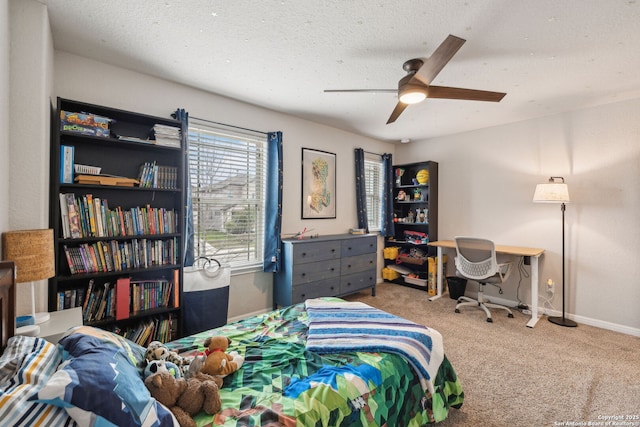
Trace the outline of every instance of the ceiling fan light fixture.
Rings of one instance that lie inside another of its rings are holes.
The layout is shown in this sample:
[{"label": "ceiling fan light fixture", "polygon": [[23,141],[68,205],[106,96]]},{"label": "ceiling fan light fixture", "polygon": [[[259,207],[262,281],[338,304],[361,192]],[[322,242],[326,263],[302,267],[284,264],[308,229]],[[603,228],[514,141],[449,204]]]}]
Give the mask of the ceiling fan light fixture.
[{"label": "ceiling fan light fixture", "polygon": [[404,88],[399,91],[399,101],[408,104],[415,104],[426,100],[427,94],[424,88],[419,86],[410,86]]}]

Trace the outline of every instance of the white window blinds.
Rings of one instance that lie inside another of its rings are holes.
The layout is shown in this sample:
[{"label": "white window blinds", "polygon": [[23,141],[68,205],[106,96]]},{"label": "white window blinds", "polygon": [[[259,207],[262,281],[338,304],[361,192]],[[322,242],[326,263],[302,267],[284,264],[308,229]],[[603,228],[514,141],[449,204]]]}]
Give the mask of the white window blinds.
[{"label": "white window blinds", "polygon": [[264,220],[264,207],[267,135],[261,133],[190,119],[189,128],[189,146],[188,155],[194,223],[194,255],[196,259],[201,256],[212,257],[236,270],[245,267],[262,267]]}]

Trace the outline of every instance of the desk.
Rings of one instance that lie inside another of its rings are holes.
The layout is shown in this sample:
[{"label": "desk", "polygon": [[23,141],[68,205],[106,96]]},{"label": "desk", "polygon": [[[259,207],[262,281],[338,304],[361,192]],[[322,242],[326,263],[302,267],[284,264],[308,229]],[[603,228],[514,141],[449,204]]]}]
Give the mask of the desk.
[{"label": "desk", "polygon": [[[532,328],[534,327],[540,317],[538,313],[538,290],[539,284],[538,265],[539,257],[544,253],[544,249],[522,247],[501,245],[495,245],[496,253],[519,256],[530,257],[531,261],[531,306],[530,304],[531,317],[526,326]],[[455,249],[455,242],[452,240],[438,240],[428,244],[437,248],[437,291],[436,295],[429,298],[430,301],[440,298],[443,294],[443,266],[442,261],[443,257],[442,248]]]}]

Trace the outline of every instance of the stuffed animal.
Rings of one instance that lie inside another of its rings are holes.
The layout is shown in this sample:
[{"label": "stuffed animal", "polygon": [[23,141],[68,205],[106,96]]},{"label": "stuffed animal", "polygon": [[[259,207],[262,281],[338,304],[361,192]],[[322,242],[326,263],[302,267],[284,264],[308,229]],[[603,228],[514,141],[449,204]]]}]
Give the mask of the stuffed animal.
[{"label": "stuffed animal", "polygon": [[204,344],[207,348],[205,352],[206,358],[202,367],[201,372],[207,374],[216,376],[222,378],[238,370],[244,362],[244,358],[236,352],[225,353],[231,341],[229,338],[222,336],[214,336],[206,339]]},{"label": "stuffed animal", "polygon": [[182,378],[174,378],[169,372],[160,371],[146,378],[144,382],[153,397],[172,411],[181,427],[197,427],[192,416],[203,410],[208,414],[214,414],[220,410],[221,404],[219,390],[222,380],[205,374],[200,373],[196,376],[186,380]]},{"label": "stuffed animal", "polygon": [[144,370],[144,379],[155,373],[164,371],[169,373],[176,378],[182,378],[182,372],[178,366],[171,362],[167,362],[163,360],[155,360],[148,362]]},{"label": "stuffed animal", "polygon": [[152,341],[147,348],[145,354],[145,358],[147,361],[158,360],[164,360],[168,362],[171,362],[180,367],[188,365],[188,359],[184,358],[174,351],[169,350],[166,346],[159,341]]}]

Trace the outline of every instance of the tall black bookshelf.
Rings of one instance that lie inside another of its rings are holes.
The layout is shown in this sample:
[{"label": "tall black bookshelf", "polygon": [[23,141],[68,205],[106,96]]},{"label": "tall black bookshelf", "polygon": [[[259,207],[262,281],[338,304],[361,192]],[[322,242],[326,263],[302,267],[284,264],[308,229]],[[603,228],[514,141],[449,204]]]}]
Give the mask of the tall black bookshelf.
[{"label": "tall black bookshelf", "polygon": [[[427,246],[429,242],[438,240],[438,163],[434,161],[426,161],[407,164],[394,165],[395,182],[393,192],[394,197],[393,206],[394,210],[393,215],[395,235],[388,237],[385,241],[385,267],[392,265],[405,267],[406,273],[395,273],[385,280],[394,283],[427,291],[431,293],[436,291],[429,289],[429,258],[434,262],[436,253],[435,248]],[[388,249],[395,248],[394,252]]]},{"label": "tall black bookshelf", "polygon": [[[52,114],[52,127],[50,160],[50,226],[54,231],[56,275],[49,281],[48,306],[50,311],[83,306],[83,323],[117,332],[143,345],[153,339],[165,341],[182,337],[183,232],[185,196],[183,175],[186,161],[185,140],[186,131],[181,121],[59,98]],[[177,139],[164,139],[159,136],[158,126],[180,131]],[[104,299],[103,308],[92,306],[92,299]],[[75,164],[79,170],[71,174]]]}]

